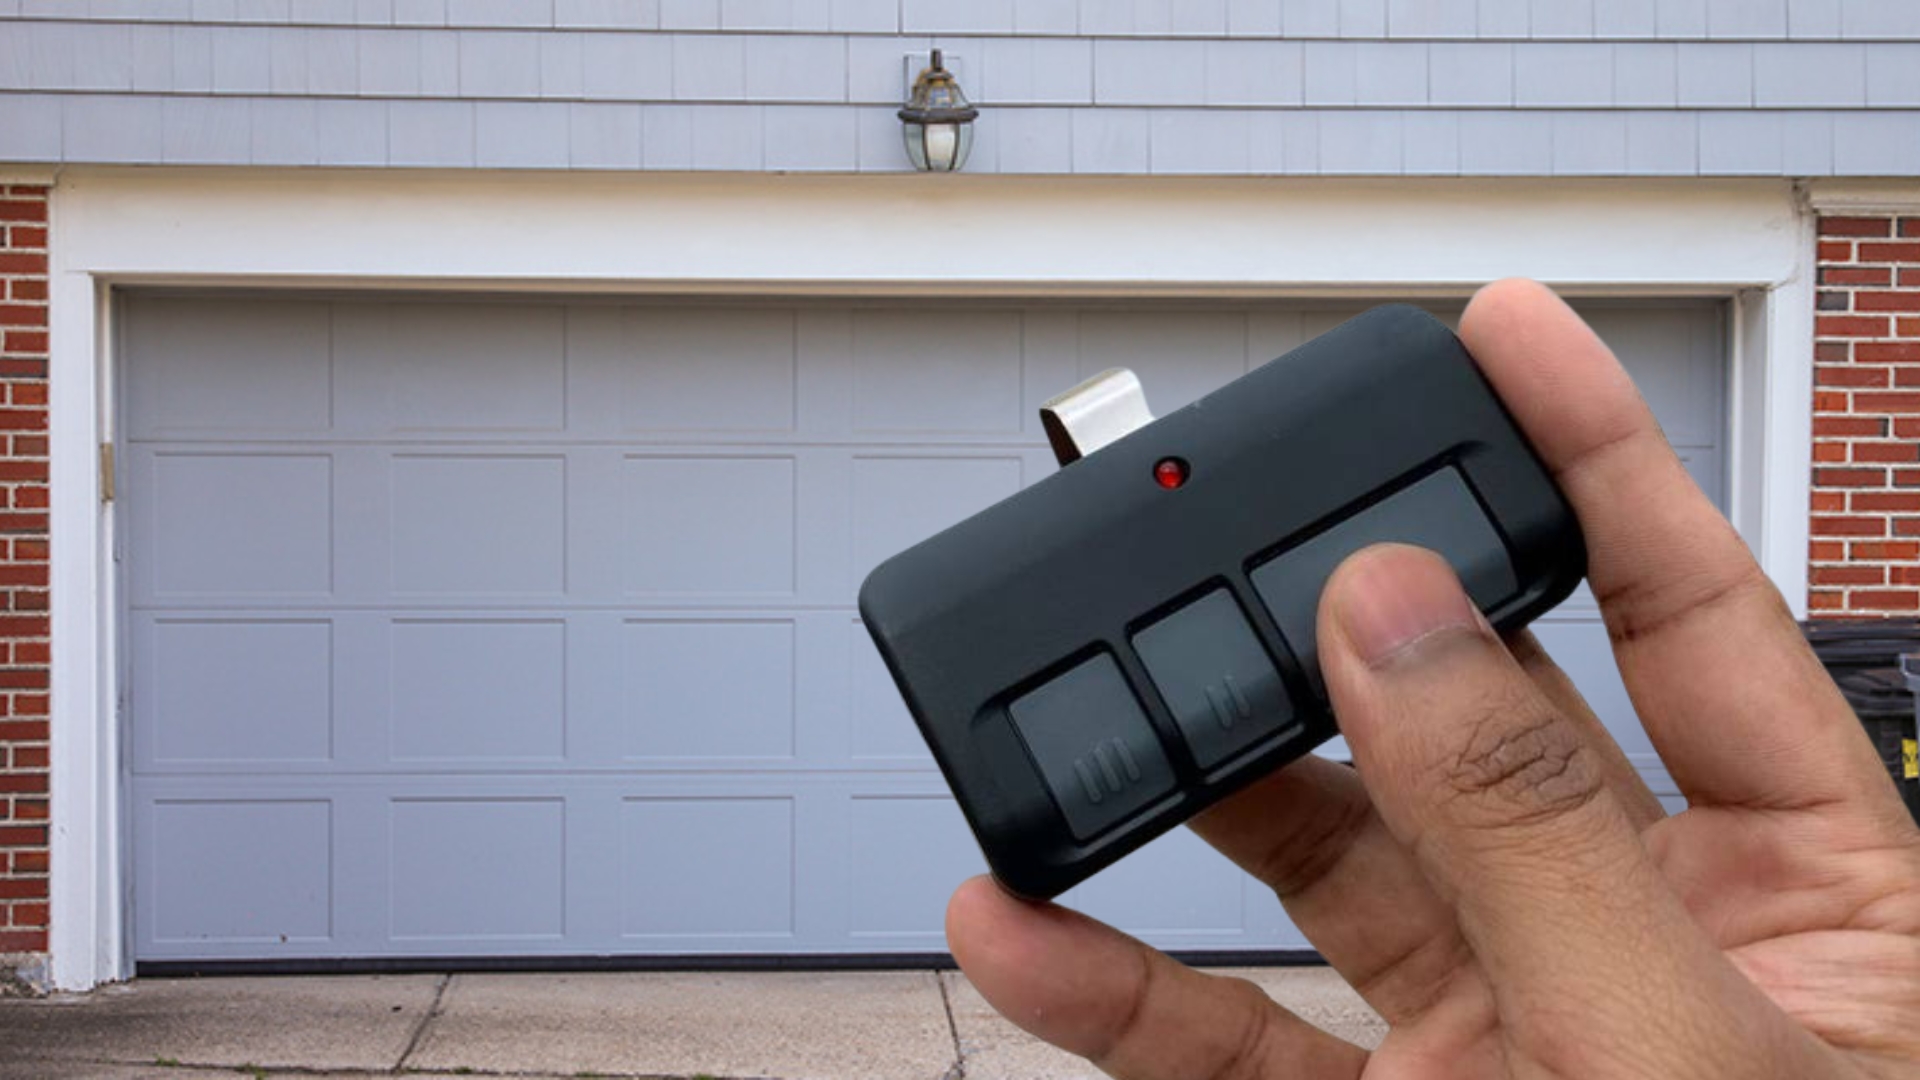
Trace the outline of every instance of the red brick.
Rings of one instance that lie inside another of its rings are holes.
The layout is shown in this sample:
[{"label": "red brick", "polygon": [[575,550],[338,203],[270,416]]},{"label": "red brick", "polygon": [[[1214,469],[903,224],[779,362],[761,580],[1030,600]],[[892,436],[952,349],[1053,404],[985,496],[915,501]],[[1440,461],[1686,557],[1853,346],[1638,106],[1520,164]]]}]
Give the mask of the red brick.
[{"label": "red brick", "polygon": [[7,401],[13,405],[31,405],[44,406],[48,404],[48,388],[46,384],[17,382],[7,385]]},{"label": "red brick", "polygon": [[1849,594],[1850,605],[1856,609],[1887,610],[1920,610],[1920,590],[1858,590]]},{"label": "red brick", "polygon": [[1838,291],[1822,290],[1816,294],[1816,310],[1822,312],[1846,312],[1852,309],[1851,299],[1853,294],[1845,291]]},{"label": "red brick", "polygon": [[1889,237],[1893,235],[1894,221],[1891,217],[1837,216],[1819,218],[1818,230],[1819,236],[1870,237]]},{"label": "red brick", "polygon": [[[11,704],[12,715],[19,717],[35,717],[47,715],[49,707],[49,697],[45,694],[34,694],[18,693],[13,696]],[[39,619],[42,626],[42,632],[30,636],[43,637],[47,636],[44,631],[45,619]]]},{"label": "red brick", "polygon": [[[0,250],[0,274],[45,277],[48,272],[48,255],[43,252],[29,252]],[[45,309],[41,308],[42,320],[32,325],[43,325]]]},{"label": "red brick", "polygon": [[1894,386],[1901,387],[1920,388],[1920,365],[1909,365],[1893,368]]},{"label": "red brick", "polygon": [[48,677],[45,669],[15,669],[11,670],[0,670],[0,689],[26,689],[39,690],[48,688]]},{"label": "red brick", "polygon": [[44,798],[32,799],[16,797],[13,802],[15,818],[21,821],[35,821],[44,822],[49,819],[49,801]]},{"label": "red brick", "polygon": [[1819,342],[1815,344],[1814,355],[1815,362],[1826,363],[1839,363],[1848,362],[1852,357],[1853,347],[1852,343],[1844,342]]},{"label": "red brick", "polygon": [[0,459],[0,483],[45,483],[50,473],[48,463],[43,461],[16,461]]},{"label": "red brick", "polygon": [[1920,513],[1920,491],[1902,492],[1872,491],[1853,491],[1849,496],[1851,509],[1855,512]]},{"label": "red brick", "polygon": [[28,617],[17,616],[13,617],[0,617],[0,636],[13,637],[48,637],[48,619],[44,616],[34,616]]},{"label": "red brick", "polygon": [[1819,284],[1835,286],[1875,286],[1884,287],[1893,284],[1893,270],[1885,267],[1825,267],[1818,270]]},{"label": "red brick", "polygon": [[15,358],[0,358],[0,378],[21,378],[44,379],[47,375],[47,360],[43,357],[32,359],[13,357]]},{"label": "red brick", "polygon": [[1847,508],[1847,497],[1846,492],[1815,490],[1810,493],[1810,507],[1813,512],[1820,513],[1844,512]]},{"label": "red brick", "polygon": [[1890,320],[1884,316],[1828,315],[1816,318],[1816,335],[1825,338],[1884,338],[1890,336]]},{"label": "red brick", "polygon": [[1920,444],[1909,442],[1857,442],[1852,444],[1852,460],[1857,463],[1912,464],[1920,461]]},{"label": "red brick", "polygon": [[47,248],[48,231],[45,226],[37,226],[14,224],[8,228],[8,246],[18,249],[43,249]]},{"label": "red brick", "polygon": [[1902,391],[1882,392],[1864,391],[1853,394],[1853,406],[1856,411],[1870,413],[1911,414],[1920,413],[1920,392]]},{"label": "red brick", "polygon": [[1861,565],[1863,566],[1817,566],[1810,569],[1810,582],[1817,586],[1861,586],[1866,585],[1879,586],[1887,583],[1886,567]]},{"label": "red brick", "polygon": [[1816,590],[1809,593],[1809,608],[1813,611],[1839,612],[1845,609],[1843,593],[1832,591],[1824,591]]},{"label": "red brick", "polygon": [[12,643],[12,659],[15,664],[50,664],[50,644],[43,642],[32,642],[23,641]]},{"label": "red brick", "polygon": [[1869,242],[1860,242],[1857,251],[1857,260],[1866,263],[1891,262],[1920,262],[1920,243],[1902,242],[1879,243]]},{"label": "red brick", "polygon": [[1830,464],[1846,462],[1849,457],[1847,444],[1840,442],[1816,442],[1812,448],[1812,460],[1816,463]]},{"label": "red brick", "polygon": [[41,899],[46,896],[47,882],[34,879],[0,878],[0,899],[9,900],[32,899]]},{"label": "red brick", "polygon": [[17,928],[25,927],[46,928],[49,924],[49,904],[43,901],[35,901],[26,903],[16,903],[12,905],[11,921],[13,926]]},{"label": "red brick", "polygon": [[[48,325],[48,306],[38,304],[9,304],[0,304],[0,325],[21,327],[44,328]],[[0,271],[4,271],[4,260],[8,257],[0,253]]]},{"label": "red brick", "polygon": [[1820,562],[1831,562],[1843,560],[1846,555],[1845,546],[1842,542],[1833,541],[1811,540],[1809,546],[1809,557],[1811,561]]},{"label": "red brick", "polygon": [[1885,519],[1876,517],[1814,515],[1811,520],[1811,534],[1817,536],[1884,537],[1888,532],[1888,524]]},{"label": "red brick", "polygon": [[18,538],[12,541],[11,556],[15,561],[46,561],[49,556],[49,543],[46,539]]},{"label": "red brick", "polygon": [[1837,391],[1822,391],[1816,390],[1814,397],[1814,407],[1816,412],[1823,413],[1848,413],[1851,408],[1851,398],[1848,393]]},{"label": "red brick", "polygon": [[37,354],[46,353],[51,345],[48,330],[9,329],[0,338],[0,349],[12,354]]},{"label": "red brick", "polygon": [[44,851],[14,851],[12,858],[13,872],[21,874],[45,874],[49,872],[50,861],[48,853]]},{"label": "red brick", "polygon": [[[1888,472],[1883,469],[1861,468],[1815,468],[1814,473],[1814,484],[1819,487],[1845,487],[1852,488],[1885,486]],[[1,627],[7,621],[0,618]],[[0,628],[0,633],[4,633],[4,629]]]},{"label": "red brick", "polygon": [[1853,241],[1820,241],[1817,246],[1817,260],[1823,263],[1844,263],[1853,261],[1854,247]]},{"label": "red brick", "polygon": [[5,792],[41,795],[48,793],[47,778],[44,774],[26,773],[22,774],[0,773],[0,792]]},{"label": "red brick", "polygon": [[47,203],[42,199],[25,199],[0,201],[0,221],[9,222],[45,222],[47,218]]},{"label": "red brick", "polygon": [[1920,519],[1910,518],[1900,518],[1893,521],[1893,531],[1896,536],[1907,537],[1920,536]]},{"label": "red brick", "polygon": [[1920,362],[1920,342],[1912,341],[1893,342],[1860,342],[1852,345],[1852,360],[1862,363],[1889,363]]},{"label": "red brick", "polygon": [[1890,369],[1879,366],[1841,365],[1821,365],[1816,367],[1815,380],[1817,386],[1847,387],[1858,388],[1862,387],[1881,388],[1890,385]]},{"label": "red brick", "polygon": [[1903,287],[1920,287],[1920,267],[1909,267],[1898,270],[1898,284]]},{"label": "red brick", "polygon": [[1920,318],[1913,318],[1901,317],[1896,320],[1895,336],[1906,338],[1920,338]]},{"label": "red brick", "polygon": [[33,278],[16,278],[11,280],[8,286],[7,298],[16,301],[46,301],[48,297],[48,284],[46,280]]},{"label": "red brick", "polygon": [[0,953],[25,953],[46,951],[49,936],[44,928],[35,930],[0,930]]},{"label": "red brick", "polygon": [[1849,557],[1854,560],[1873,561],[1912,561],[1920,558],[1920,542],[1892,541],[1855,541],[1849,545]]},{"label": "red brick", "polygon": [[48,840],[48,826],[41,824],[33,825],[0,825],[0,847],[46,847]]},{"label": "red brick", "polygon": [[45,742],[49,736],[49,722],[42,720],[0,720],[0,742]]},{"label": "red brick", "polygon": [[12,505],[24,509],[45,509],[49,507],[49,489],[43,485],[27,485],[14,489]]},{"label": "red brick", "polygon": [[49,443],[46,435],[14,435],[11,440],[11,456],[16,457],[43,458],[48,455]]},{"label": "red brick", "polygon": [[[1879,417],[1818,416],[1813,419],[1813,433],[1816,438],[1875,437],[1885,437],[1889,432],[1889,424],[1897,425],[1908,421]],[[5,462],[0,462],[0,467],[4,466]],[[4,478],[4,474],[0,472],[0,478]]]},{"label": "red brick", "polygon": [[1854,309],[1861,312],[1872,311],[1886,311],[1909,312],[1920,311],[1920,292],[1908,291],[1861,291],[1853,294]]}]

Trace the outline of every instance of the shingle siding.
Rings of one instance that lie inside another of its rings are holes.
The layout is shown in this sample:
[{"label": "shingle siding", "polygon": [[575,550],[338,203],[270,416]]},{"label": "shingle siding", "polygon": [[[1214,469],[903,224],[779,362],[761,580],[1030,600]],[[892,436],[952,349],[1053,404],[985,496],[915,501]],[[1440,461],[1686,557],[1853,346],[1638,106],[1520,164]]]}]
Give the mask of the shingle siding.
[{"label": "shingle siding", "polygon": [[[971,172],[1283,172],[1375,174],[1538,170],[1539,174],[1745,174],[1772,162],[1792,175],[1882,173],[1920,143],[1920,5],[1876,0],[1094,0],[558,0],[289,0],[253,3],[0,0],[0,116],[0,160],[627,168],[762,168],[887,172],[902,167],[894,112],[905,93],[908,59],[940,46],[983,111]],[[1262,150],[1256,131],[1285,132],[1285,147]]]}]

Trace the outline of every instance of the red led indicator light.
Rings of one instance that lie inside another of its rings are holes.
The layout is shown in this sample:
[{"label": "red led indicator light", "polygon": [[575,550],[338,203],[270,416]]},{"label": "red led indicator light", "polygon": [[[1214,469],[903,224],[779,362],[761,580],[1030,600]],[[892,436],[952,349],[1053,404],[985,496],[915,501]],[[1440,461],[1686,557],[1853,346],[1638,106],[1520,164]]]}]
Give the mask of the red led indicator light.
[{"label": "red led indicator light", "polygon": [[1163,489],[1172,490],[1181,487],[1189,477],[1189,467],[1185,461],[1176,457],[1169,457],[1161,460],[1154,466],[1154,479]]}]

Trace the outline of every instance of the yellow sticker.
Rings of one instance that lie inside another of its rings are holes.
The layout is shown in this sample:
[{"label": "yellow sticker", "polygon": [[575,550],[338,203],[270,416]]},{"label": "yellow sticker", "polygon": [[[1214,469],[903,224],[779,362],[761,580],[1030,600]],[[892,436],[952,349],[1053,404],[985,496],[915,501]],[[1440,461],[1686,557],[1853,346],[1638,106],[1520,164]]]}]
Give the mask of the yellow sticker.
[{"label": "yellow sticker", "polygon": [[1908,739],[1902,742],[1903,774],[1906,779],[1920,779],[1920,740]]}]

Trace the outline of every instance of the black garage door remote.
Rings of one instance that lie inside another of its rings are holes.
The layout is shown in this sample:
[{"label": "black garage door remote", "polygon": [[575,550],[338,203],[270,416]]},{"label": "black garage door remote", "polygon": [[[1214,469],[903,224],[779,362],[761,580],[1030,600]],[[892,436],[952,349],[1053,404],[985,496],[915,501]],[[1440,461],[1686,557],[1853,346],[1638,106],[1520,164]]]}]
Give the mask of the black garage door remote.
[{"label": "black garage door remote", "polygon": [[1378,541],[1417,543],[1445,555],[1496,628],[1516,629],[1564,600],[1585,573],[1585,550],[1575,519],[1553,481],[1452,332],[1419,309],[1397,305],[1372,310],[1168,416],[1152,421],[1131,373],[1109,371],[1047,405],[1042,418],[1065,469],[881,564],[862,585],[860,613],[997,876],[1013,892],[1038,899],[1054,896],[1258,776],[1296,758],[1337,733],[1318,673],[1314,629],[1319,593],[1345,556]]}]

